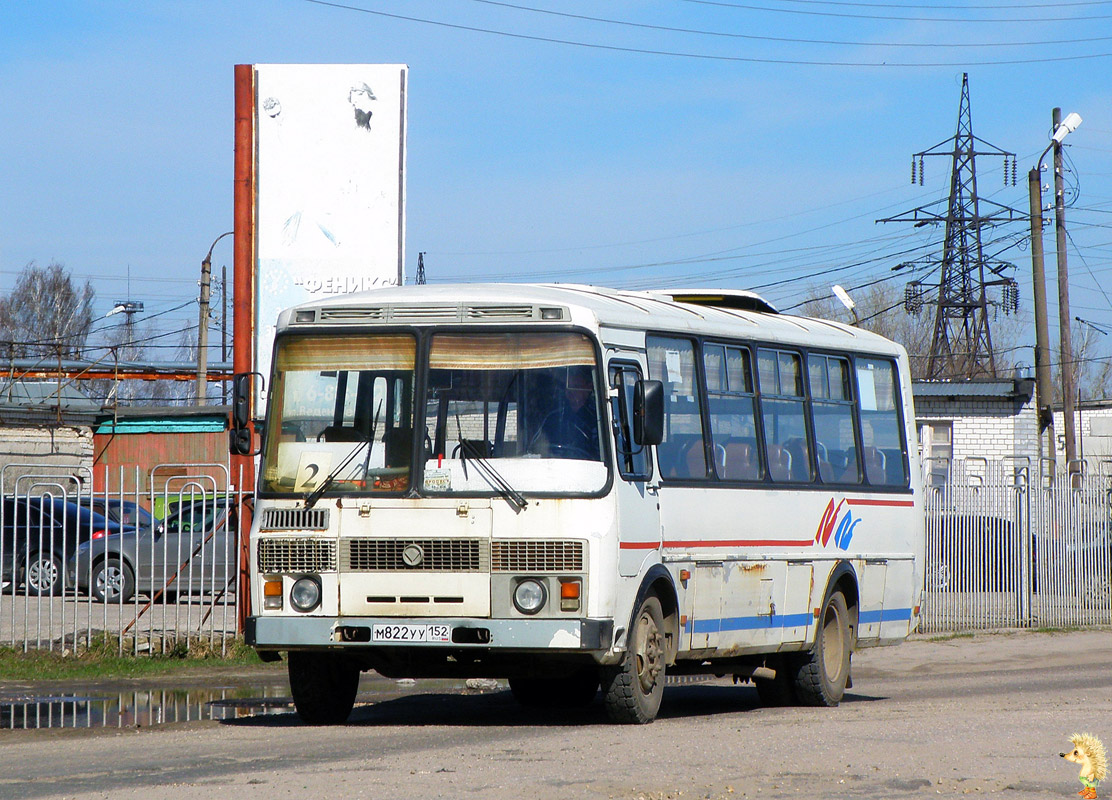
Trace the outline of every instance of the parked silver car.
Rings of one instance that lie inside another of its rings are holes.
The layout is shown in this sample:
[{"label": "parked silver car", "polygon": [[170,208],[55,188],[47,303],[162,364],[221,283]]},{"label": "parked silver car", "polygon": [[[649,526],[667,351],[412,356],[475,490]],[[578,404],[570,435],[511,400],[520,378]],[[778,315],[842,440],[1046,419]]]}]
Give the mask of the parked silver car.
[{"label": "parked silver car", "polygon": [[137,592],[153,598],[161,596],[172,598],[180,594],[220,594],[233,589],[239,559],[235,504],[226,497],[209,497],[184,502],[167,518],[153,527],[106,535],[81,544],[69,563],[68,574],[73,585],[103,602],[128,602]]}]

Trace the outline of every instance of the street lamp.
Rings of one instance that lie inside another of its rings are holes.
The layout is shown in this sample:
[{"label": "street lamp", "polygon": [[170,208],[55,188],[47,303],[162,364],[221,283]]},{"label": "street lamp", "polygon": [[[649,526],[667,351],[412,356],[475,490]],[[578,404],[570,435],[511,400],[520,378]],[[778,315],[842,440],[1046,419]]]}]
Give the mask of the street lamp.
[{"label": "street lamp", "polygon": [[860,321],[855,307],[855,303],[846,290],[841,285],[833,285],[831,288],[834,295],[853,315],[855,326],[859,325]]},{"label": "street lamp", "polygon": [[[1073,111],[1062,121],[1060,107],[1052,111],[1053,130],[1051,141],[1040,156],[1036,167],[1029,171],[1029,192],[1036,337],[1035,357],[1036,387],[1040,432],[1047,431],[1047,452],[1054,461],[1055,443],[1051,402],[1047,309],[1042,228],[1041,174],[1044,160],[1050,151],[1054,149],[1056,242],[1058,274],[1062,385],[1065,437],[1065,450],[1067,469],[1076,457],[1076,439],[1074,419],[1074,382],[1072,358],[1064,217],[1064,193],[1062,182],[1061,142],[1082,123],[1082,117]],[[1053,483],[1053,468],[1049,477]]]}]

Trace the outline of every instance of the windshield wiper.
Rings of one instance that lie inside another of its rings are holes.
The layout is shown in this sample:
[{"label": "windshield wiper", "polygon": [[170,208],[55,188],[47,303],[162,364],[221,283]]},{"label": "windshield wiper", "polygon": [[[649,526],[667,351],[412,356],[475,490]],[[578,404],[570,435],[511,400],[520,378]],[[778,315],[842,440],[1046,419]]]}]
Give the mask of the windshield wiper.
[{"label": "windshield wiper", "polygon": [[369,434],[367,438],[361,442],[359,446],[352,450],[342,463],[337,466],[319,485],[305,496],[303,503],[304,509],[311,509],[324,493],[333,483],[342,470],[348,466],[362,451],[366,446],[367,452],[364,468],[363,478],[365,482],[369,468],[369,464],[378,418],[382,408],[381,400],[372,421]]},{"label": "windshield wiper", "polygon": [[528,501],[519,493],[508,482],[486,458],[478,454],[478,450],[468,453],[470,447],[462,436],[462,431],[458,413],[456,417],[457,427],[457,433],[460,443],[460,456],[466,477],[466,464],[469,457],[477,466],[481,475],[518,513],[528,507]]},{"label": "windshield wiper", "polygon": [[361,452],[364,447],[369,447],[371,443],[370,438],[360,443],[358,447],[354,448],[344,460],[333,470],[328,475],[317,487],[305,495],[303,505],[305,509],[311,509],[324,493],[334,482],[336,478]]}]

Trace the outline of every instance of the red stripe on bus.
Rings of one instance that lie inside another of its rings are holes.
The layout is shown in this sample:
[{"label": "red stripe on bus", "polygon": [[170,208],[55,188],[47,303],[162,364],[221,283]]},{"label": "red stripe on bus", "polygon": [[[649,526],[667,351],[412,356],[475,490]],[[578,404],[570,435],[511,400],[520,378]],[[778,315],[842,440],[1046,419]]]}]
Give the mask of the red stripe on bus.
[{"label": "red stripe on bus", "polygon": [[873,506],[896,507],[914,507],[914,500],[891,500],[869,499],[851,499],[847,498],[846,502],[851,506]]},{"label": "red stripe on bus", "polygon": [[[810,539],[786,541],[782,540],[679,540],[663,542],[663,546],[668,548],[689,547],[738,547],[755,546],[772,547],[776,546],[809,547],[815,543]],[[658,549],[660,545],[654,542],[620,542],[620,549]]]}]

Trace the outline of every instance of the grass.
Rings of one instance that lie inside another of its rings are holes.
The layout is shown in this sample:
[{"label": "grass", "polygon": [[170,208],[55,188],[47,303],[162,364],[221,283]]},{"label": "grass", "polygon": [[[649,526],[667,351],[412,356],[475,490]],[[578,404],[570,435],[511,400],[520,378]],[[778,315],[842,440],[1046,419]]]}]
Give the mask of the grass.
[{"label": "grass", "polygon": [[68,680],[72,681],[125,679],[152,676],[188,676],[216,669],[264,667],[263,661],[238,638],[229,641],[225,656],[203,641],[193,641],[188,649],[184,641],[167,645],[166,652],[152,655],[134,655],[134,642],[126,640],[122,656],[117,637],[102,635],[73,652],[10,648],[0,648],[0,681]]}]

